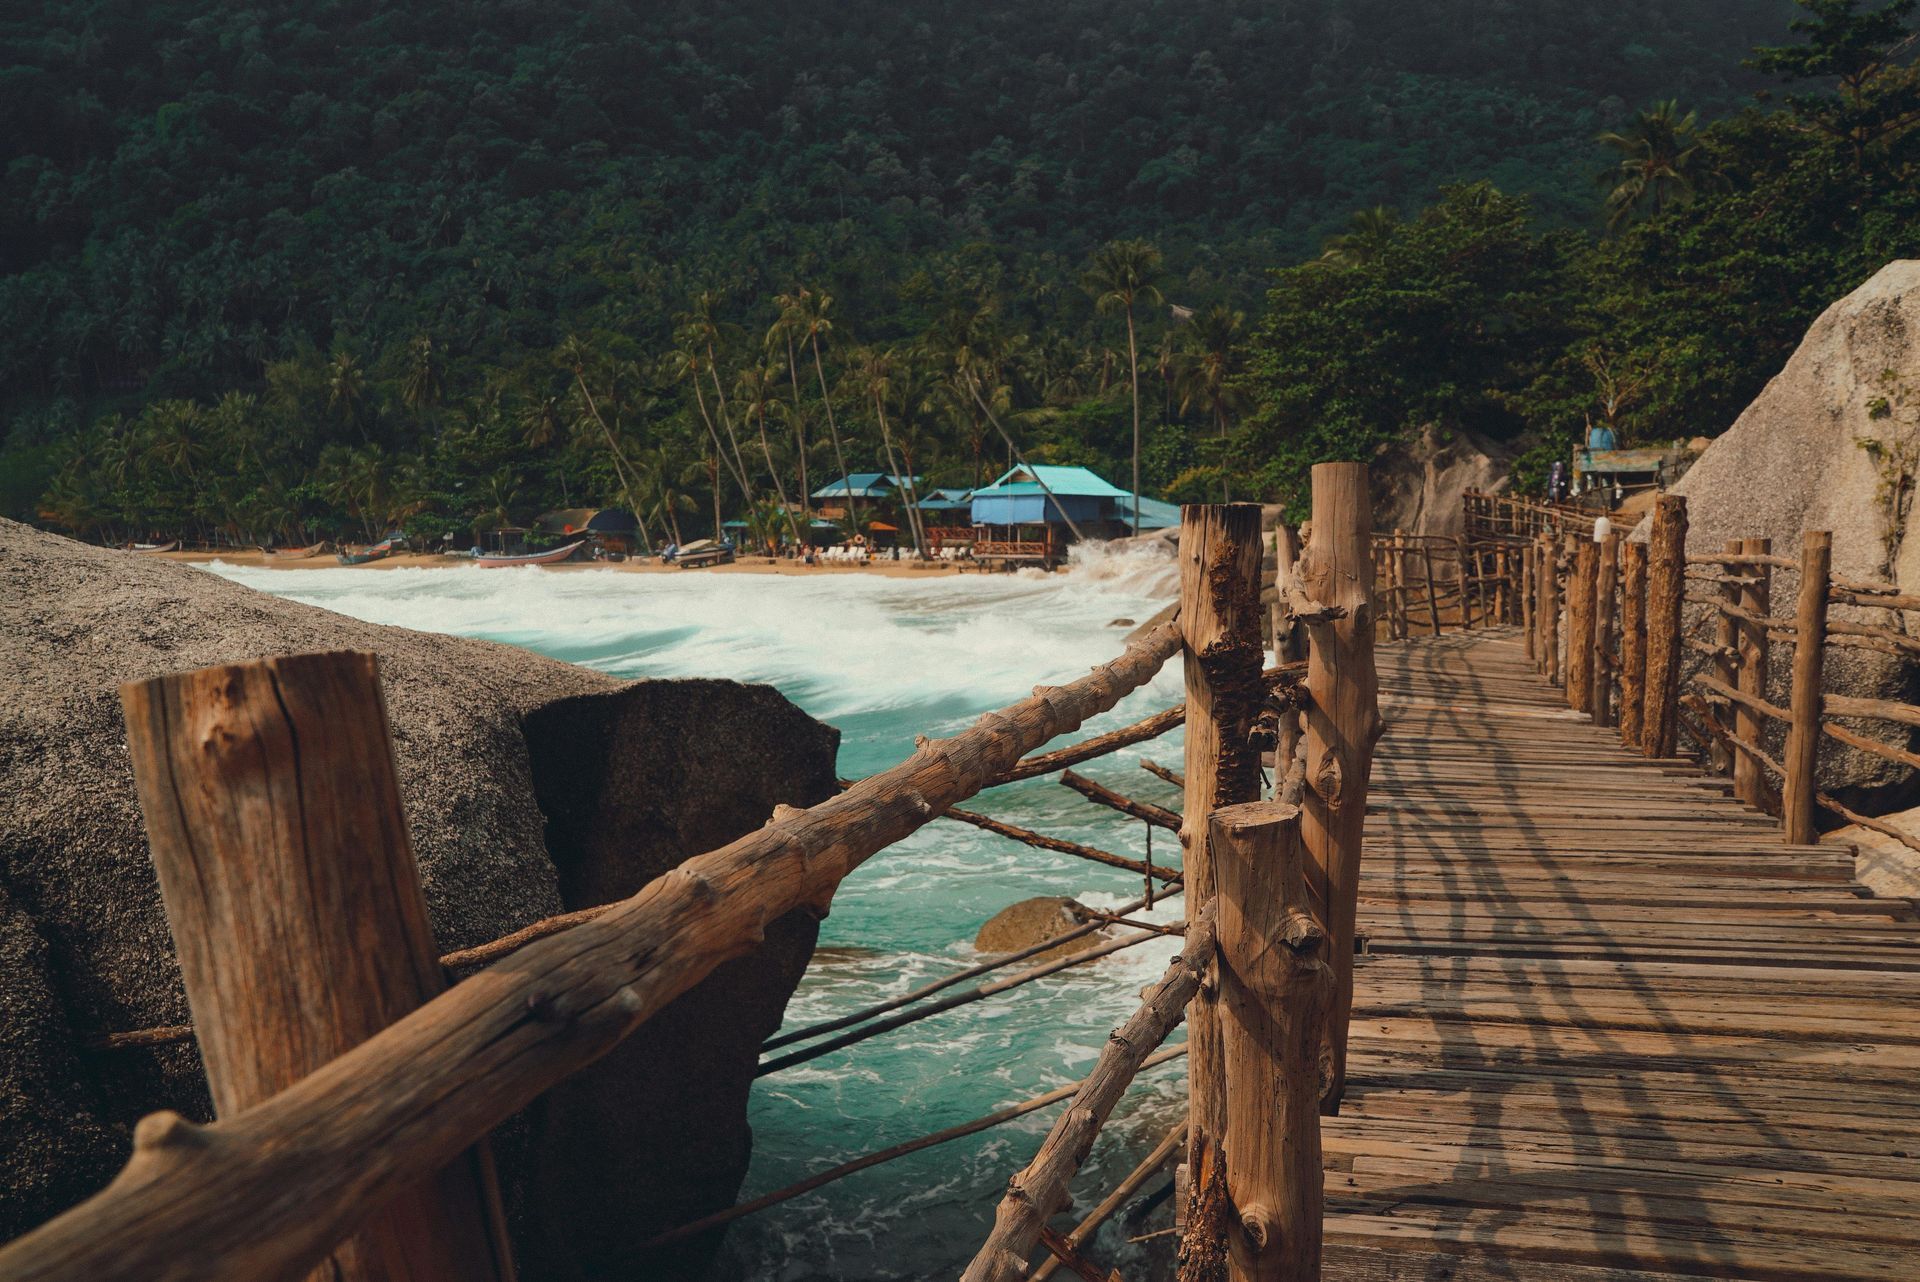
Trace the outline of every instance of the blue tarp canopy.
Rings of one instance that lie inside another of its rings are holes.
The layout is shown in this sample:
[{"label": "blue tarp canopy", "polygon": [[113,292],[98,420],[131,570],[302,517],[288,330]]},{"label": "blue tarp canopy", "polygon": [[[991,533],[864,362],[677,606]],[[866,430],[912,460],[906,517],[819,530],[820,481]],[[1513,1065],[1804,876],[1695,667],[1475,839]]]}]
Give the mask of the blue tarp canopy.
[{"label": "blue tarp canopy", "polygon": [[965,511],[969,509],[971,491],[955,489],[937,489],[930,492],[927,497],[917,504],[918,510],[930,512]]}]

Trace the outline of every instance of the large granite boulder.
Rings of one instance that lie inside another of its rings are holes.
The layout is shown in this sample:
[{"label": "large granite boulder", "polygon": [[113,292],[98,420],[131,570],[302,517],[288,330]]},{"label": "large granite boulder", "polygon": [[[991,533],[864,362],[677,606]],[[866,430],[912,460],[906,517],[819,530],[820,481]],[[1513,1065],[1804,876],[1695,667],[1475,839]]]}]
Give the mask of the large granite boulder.
[{"label": "large granite boulder", "polygon": [[[1908,538],[1913,492],[1920,475],[1920,260],[1894,261],[1819,317],[1787,364],[1727,431],[1714,440],[1672,492],[1688,497],[1689,553],[1720,551],[1732,538],[1770,536],[1777,554],[1798,558],[1804,530],[1823,529],[1833,532],[1833,571],[1837,576],[1896,583],[1907,593],[1920,593],[1920,538]],[[1920,702],[1920,664],[1862,649],[1832,649],[1827,660],[1830,692]],[[1910,788],[1912,772],[1880,758],[1826,744],[1822,750],[1822,784],[1876,810],[1895,804]],[[1833,617],[1920,631],[1920,615],[1835,607]],[[1774,613],[1790,615],[1798,576],[1784,571],[1774,577]],[[1912,736],[1884,723],[1864,723],[1855,728],[1907,747]],[[1776,700],[1785,702],[1788,663],[1783,652],[1773,665]]]},{"label": "large granite boulder", "polygon": [[1502,445],[1464,432],[1446,431],[1428,423],[1412,439],[1384,448],[1370,466],[1374,503],[1373,528],[1380,531],[1403,530],[1413,534],[1455,536],[1465,532],[1464,497],[1469,490],[1492,494],[1508,492],[1513,452]]},{"label": "large granite boulder", "polygon": [[[0,672],[0,1149],[0,1240],[24,1231],[102,1186],[126,1158],[133,1121],[160,1106],[204,1118],[210,1106],[193,1046],[101,1053],[86,1045],[107,1032],[186,1022],[188,1014],[134,793],[117,690],[127,680],[276,653],[357,647],[378,654],[413,840],[436,938],[446,951],[484,942],[549,914],[625,896],[688,857],[761,826],[778,803],[808,806],[833,793],[837,735],[769,689],[719,681],[627,683],[511,647],[364,623],[246,589],[194,568],[71,542],[0,519],[0,633],[11,661]],[[751,1140],[745,1110],[759,1042],[772,1032],[811,955],[817,922],[798,912],[770,929],[766,942],[683,996],[617,1052],[549,1094],[496,1138],[524,1273],[529,1279],[634,1277],[633,1244],[686,1218],[730,1203],[744,1175]],[[696,1272],[705,1254],[701,1248],[647,1264],[648,1277]]]}]

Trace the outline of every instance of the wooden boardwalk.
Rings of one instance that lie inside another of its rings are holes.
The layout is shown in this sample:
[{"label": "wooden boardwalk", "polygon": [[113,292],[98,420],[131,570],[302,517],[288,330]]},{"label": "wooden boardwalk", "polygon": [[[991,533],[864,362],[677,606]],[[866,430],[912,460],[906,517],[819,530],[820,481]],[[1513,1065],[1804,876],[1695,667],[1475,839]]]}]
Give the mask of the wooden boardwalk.
[{"label": "wooden boardwalk", "polygon": [[1725,784],[1679,762],[1649,762],[1621,750],[1614,732],[1592,727],[1532,672],[1513,633],[1485,632],[1380,647],[1384,736],[1377,761],[1359,920],[1369,953],[1359,962],[1346,1107],[1326,1125],[1329,1279],[1614,1282],[1637,1278],[1918,1279],[1920,1271],[1920,927],[1905,901],[1874,900],[1854,883],[1850,850],[1783,846],[1776,822],[1730,799]]}]

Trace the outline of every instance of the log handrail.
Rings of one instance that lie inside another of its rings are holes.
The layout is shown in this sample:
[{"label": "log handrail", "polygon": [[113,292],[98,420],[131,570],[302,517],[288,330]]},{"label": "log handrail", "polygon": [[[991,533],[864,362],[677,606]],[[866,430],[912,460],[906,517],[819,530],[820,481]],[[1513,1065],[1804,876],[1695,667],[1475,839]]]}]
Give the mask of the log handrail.
[{"label": "log handrail", "polygon": [[1064,1204],[1069,1181],[1087,1156],[1102,1125],[1147,1058],[1185,1017],[1187,1005],[1199,988],[1215,949],[1215,916],[1210,904],[1191,922],[1183,949],[1162,979],[1147,991],[1135,1012],[1111,1034],[1096,1063],[1027,1166],[1010,1181],[1008,1192],[997,1208],[994,1228],[962,1275],[962,1282],[1013,1282],[1028,1275],[1027,1261],[1039,1240],[1042,1225]]},{"label": "log handrail", "polygon": [[867,859],[1005,774],[1023,755],[1109,708],[1149,679],[1182,644],[1179,625],[1167,622],[1136,639],[1119,657],[1068,686],[1046,687],[947,740],[923,740],[910,758],[807,810],[786,810],[761,829],[685,863],[595,918],[524,948],[473,976],[277,1095],[203,1127],[166,1112],[142,1119],[128,1167],[101,1193],[0,1250],[0,1275],[14,1282],[232,1277],[298,1279],[375,1206],[433,1172],[540,1093],[601,1056],[720,964],[753,948],[773,919],[800,908],[821,913],[838,882]]}]

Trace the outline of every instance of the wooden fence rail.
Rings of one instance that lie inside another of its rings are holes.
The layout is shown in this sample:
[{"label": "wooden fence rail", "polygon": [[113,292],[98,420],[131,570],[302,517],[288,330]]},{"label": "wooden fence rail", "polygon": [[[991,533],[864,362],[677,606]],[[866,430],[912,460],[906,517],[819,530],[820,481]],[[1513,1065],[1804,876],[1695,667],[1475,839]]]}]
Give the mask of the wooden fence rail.
[{"label": "wooden fence rail", "polygon": [[[1379,719],[1372,661],[1376,601],[1365,467],[1335,463],[1314,469],[1315,536],[1288,566],[1277,630],[1280,667],[1264,670],[1258,507],[1190,507],[1183,512],[1181,612],[1086,677],[1008,708],[805,811],[781,807],[765,828],[685,863],[627,900],[537,923],[462,958],[486,966],[446,991],[412,874],[373,658],[359,654],[273,660],[140,683],[125,690],[134,757],[169,913],[187,970],[196,1027],[132,1034],[200,1037],[221,1116],[205,1126],[166,1113],[142,1120],[130,1163],[105,1191],[0,1251],[6,1282],[300,1278],[321,1263],[339,1279],[513,1277],[484,1143],[492,1126],[607,1051],[790,910],[822,911],[841,879],[874,853],[941,815],[1144,876],[1144,899],[1065,933],[1077,938],[1166,893],[1188,896],[1184,951],[1082,1083],[868,1157],[654,1238],[674,1242],[839,1177],[1073,1097],[1045,1144],[1014,1185],[968,1278],[1025,1277],[1037,1243],[1085,1276],[1085,1243],[1120,1191],[1066,1238],[1046,1226],[1109,1113],[1136,1072],[1184,1053],[1190,1061],[1188,1120],[1129,1179],[1136,1186],[1185,1138],[1189,1155],[1183,1260],[1233,1279],[1318,1279],[1321,1231],[1320,1113],[1339,1107],[1365,804]],[[1171,871],[952,809],[985,786],[1060,770],[1186,724],[1186,752],[1180,815],[1065,774],[1088,797],[1181,833],[1183,862]],[[772,1072],[1182,928],[1146,929],[966,990],[945,991],[1038,950],[968,968],[889,1003],[769,1041]],[[1504,619],[1522,609],[1520,558],[1509,549],[1407,538],[1395,556],[1418,547],[1434,627],[1447,600],[1464,626]],[[1176,649],[1184,654],[1186,704],[1051,754],[1026,756],[1140,688]],[[398,959],[419,983],[365,994],[363,1013],[310,1001],[318,988],[341,1008],[345,971],[386,974]],[[317,932],[311,967],[281,973],[286,922]],[[307,1009],[343,1025],[290,1032],[284,1018]],[[1190,1028],[1187,1046],[1154,1049],[1183,1018]],[[1281,799],[1262,800],[1268,747]],[[1446,594],[1431,570],[1454,567]]]}]

